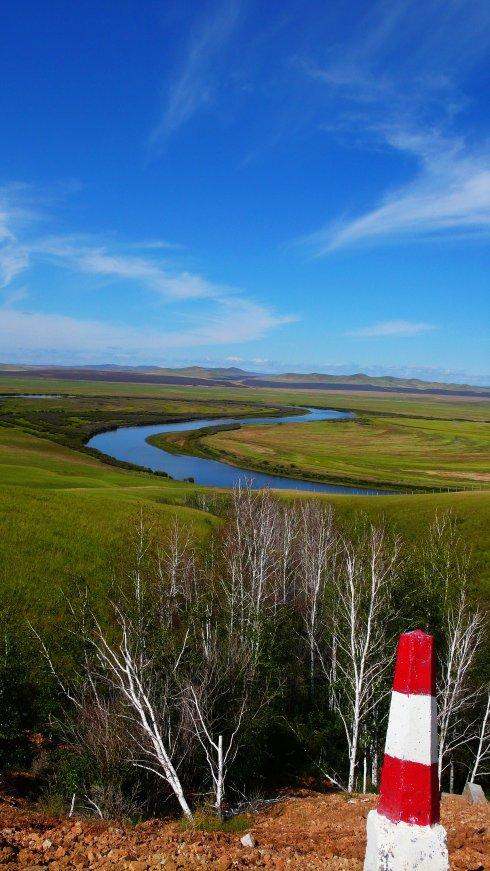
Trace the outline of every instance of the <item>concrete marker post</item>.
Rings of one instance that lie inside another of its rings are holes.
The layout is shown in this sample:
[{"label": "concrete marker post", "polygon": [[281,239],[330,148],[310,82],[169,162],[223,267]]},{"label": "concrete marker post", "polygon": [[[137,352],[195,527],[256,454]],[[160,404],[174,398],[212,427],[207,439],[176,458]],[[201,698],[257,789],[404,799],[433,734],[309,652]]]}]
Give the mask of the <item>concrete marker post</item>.
[{"label": "concrete marker post", "polygon": [[436,706],[434,637],[419,630],[400,635],[398,647],[378,805],[367,817],[367,844],[364,871],[448,871],[449,865],[445,830],[439,823],[440,802],[437,769],[437,710]]}]

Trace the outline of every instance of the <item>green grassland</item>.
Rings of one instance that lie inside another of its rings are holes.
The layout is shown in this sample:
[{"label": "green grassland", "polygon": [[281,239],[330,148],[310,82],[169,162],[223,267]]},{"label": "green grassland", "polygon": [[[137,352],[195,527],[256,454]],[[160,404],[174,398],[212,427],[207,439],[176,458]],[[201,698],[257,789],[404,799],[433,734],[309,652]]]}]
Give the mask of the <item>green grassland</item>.
[{"label": "green grassland", "polygon": [[73,448],[81,448],[94,433],[124,425],[155,424],[203,417],[214,418],[226,416],[248,416],[273,415],[281,412],[277,407],[255,405],[251,403],[197,398],[150,398],[134,396],[56,396],[40,399],[34,398],[0,397],[0,425],[14,426],[32,434],[51,439]]},{"label": "green grassland", "polygon": [[[60,590],[69,591],[77,582],[86,583],[101,600],[110,588],[113,564],[129,550],[131,524],[141,509],[164,531],[176,515],[194,530],[196,537],[204,539],[220,521],[212,512],[199,510],[197,496],[207,490],[188,483],[181,483],[136,470],[120,468],[80,450],[84,440],[91,432],[123,423],[146,423],[187,417],[257,414],[255,403],[262,403],[265,414],[283,404],[353,407],[354,402],[376,405],[377,415],[390,415],[388,419],[370,414],[367,424],[346,424],[363,433],[377,427],[403,427],[396,437],[406,454],[413,440],[429,441],[434,458],[446,439],[453,447],[449,465],[457,471],[459,453],[466,456],[465,470],[474,473],[486,444],[477,421],[488,417],[488,401],[422,398],[342,394],[309,393],[307,398],[297,391],[188,388],[134,384],[46,382],[30,378],[14,385],[11,378],[0,390],[71,393],[74,398],[0,401],[1,422],[0,433],[0,579],[4,596],[15,595],[19,609],[55,616],[61,610]],[[319,496],[335,505],[341,519],[350,526],[359,510],[374,520],[382,520],[412,541],[425,531],[436,509],[450,509],[458,520],[462,535],[473,549],[476,576],[481,593],[486,597],[490,588],[488,530],[490,518],[490,491],[367,497],[345,495]],[[317,424],[260,427],[212,437],[229,439],[262,431],[286,437],[289,429],[297,429],[307,458],[305,432]],[[372,456],[372,475],[381,459],[392,452],[394,443]],[[441,423],[452,414],[453,418],[474,419],[475,424]],[[334,423],[331,430],[340,434],[342,424]],[[283,498],[302,498],[295,491]]]},{"label": "green grassland", "polygon": [[[70,591],[76,583],[87,583],[96,596],[103,598],[110,587],[113,565],[129,547],[129,531],[141,508],[151,521],[165,530],[174,517],[191,526],[198,537],[205,538],[219,521],[212,513],[195,509],[196,495],[206,490],[195,485],[156,478],[149,474],[110,467],[96,459],[12,428],[2,428],[0,434],[0,577],[4,596],[16,595],[21,609],[55,615],[60,607],[61,591]],[[490,520],[490,492],[406,495],[370,497],[339,495],[317,497],[332,503],[345,523],[349,526],[360,511],[374,521],[384,522],[413,542],[425,531],[436,510],[451,510],[459,522],[461,533],[474,551],[475,572],[481,594],[485,597],[490,593],[490,569],[488,531]],[[291,491],[285,498],[301,498],[297,492]]]},{"label": "green grassland", "polygon": [[383,393],[364,391],[344,391],[304,390],[284,388],[214,387],[195,387],[145,383],[110,382],[36,378],[31,375],[17,378],[0,374],[0,394],[25,393],[57,393],[91,397],[152,398],[179,402],[186,401],[228,402],[282,405],[302,405],[370,413],[449,419],[490,421],[490,399],[477,397],[449,397],[442,394],[432,396],[391,392]]},{"label": "green grassland", "polygon": [[231,463],[274,473],[349,484],[360,483],[407,487],[482,487],[490,485],[490,427],[486,423],[383,416],[363,416],[353,421],[329,421],[295,424],[244,426],[237,430],[220,432],[203,437],[198,444],[209,452]]},{"label": "green grassland", "polygon": [[62,592],[72,589],[75,583],[87,583],[96,595],[104,596],[110,587],[113,564],[128,548],[132,525],[142,508],[149,521],[165,530],[176,515],[183,523],[192,527],[197,537],[205,536],[217,521],[213,515],[187,506],[191,492],[191,485],[157,478],[153,475],[111,467],[89,456],[13,428],[1,428],[0,433],[0,578],[3,596],[16,595],[22,608],[55,612]]}]

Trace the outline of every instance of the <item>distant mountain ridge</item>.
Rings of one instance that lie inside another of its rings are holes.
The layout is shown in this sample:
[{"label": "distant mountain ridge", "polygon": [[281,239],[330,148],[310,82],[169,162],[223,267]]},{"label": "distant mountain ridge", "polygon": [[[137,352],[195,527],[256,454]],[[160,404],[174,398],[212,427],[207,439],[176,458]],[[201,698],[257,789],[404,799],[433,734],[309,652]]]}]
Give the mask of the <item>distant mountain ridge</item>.
[{"label": "distant mountain ridge", "polygon": [[140,372],[150,374],[164,374],[216,378],[226,378],[249,377],[259,374],[234,367],[214,367],[208,368],[199,366],[177,367],[164,367],[143,365],[127,366],[116,364],[85,364],[76,366],[58,365],[0,364],[0,371],[22,371],[57,370],[64,371],[68,370],[73,371],[83,370],[98,371]]},{"label": "distant mountain ridge", "polygon": [[30,372],[34,377],[47,378],[96,380],[182,384],[223,385],[247,387],[278,387],[294,389],[338,389],[412,392],[453,393],[464,395],[476,395],[490,399],[490,387],[422,380],[415,378],[403,378],[392,376],[371,376],[360,372],[349,375],[335,375],[327,373],[294,373],[266,374],[247,371],[237,367],[213,367],[191,366],[186,367],[128,366],[102,363],[76,366],[44,366],[0,364],[0,374],[13,376]]},{"label": "distant mountain ridge", "polygon": [[272,376],[264,376],[279,381],[297,381],[301,380],[344,384],[381,385],[395,388],[400,387],[418,389],[425,389],[429,387],[439,387],[443,389],[466,389],[488,391],[490,387],[449,382],[427,381],[415,378],[405,378],[393,376],[370,376],[363,373],[357,373],[350,375],[334,375],[319,373],[304,374],[292,373],[283,373]]}]

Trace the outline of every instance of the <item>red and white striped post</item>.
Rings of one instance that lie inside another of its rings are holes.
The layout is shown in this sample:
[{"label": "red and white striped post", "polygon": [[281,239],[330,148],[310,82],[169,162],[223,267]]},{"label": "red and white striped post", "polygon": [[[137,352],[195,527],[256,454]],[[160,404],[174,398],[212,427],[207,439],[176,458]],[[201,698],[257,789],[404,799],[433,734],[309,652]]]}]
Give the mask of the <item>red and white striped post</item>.
[{"label": "red and white striped post", "polygon": [[437,717],[435,679],[435,660],[434,637],[419,630],[400,635],[398,647],[378,805],[376,810],[369,812],[367,824],[367,846],[364,871],[447,871],[449,866],[445,831],[439,823],[439,788],[437,772]]}]

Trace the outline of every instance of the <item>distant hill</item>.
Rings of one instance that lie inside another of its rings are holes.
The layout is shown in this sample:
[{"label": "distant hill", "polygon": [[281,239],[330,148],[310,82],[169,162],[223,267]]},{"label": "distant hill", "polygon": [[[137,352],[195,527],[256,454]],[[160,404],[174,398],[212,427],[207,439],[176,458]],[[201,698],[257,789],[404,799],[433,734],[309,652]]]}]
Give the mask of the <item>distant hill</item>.
[{"label": "distant hill", "polygon": [[410,379],[391,376],[371,376],[361,373],[357,373],[350,375],[333,375],[322,373],[301,374],[297,373],[283,373],[270,376],[257,375],[254,377],[283,382],[291,382],[326,383],[344,385],[367,385],[377,387],[388,387],[395,390],[399,388],[418,390],[430,388],[444,390],[454,390],[489,391],[490,387],[454,383],[448,382],[427,381],[414,378]]},{"label": "distant hill", "polygon": [[77,366],[53,366],[18,364],[0,364],[0,373],[25,371],[39,372],[48,369],[52,371],[82,371],[134,373],[132,372],[160,375],[170,375],[174,376],[206,378],[234,379],[253,376],[258,373],[250,372],[237,367],[209,368],[199,366],[177,367],[173,368],[143,365],[131,366],[125,366],[117,364],[88,364]]},{"label": "distant hill", "polygon": [[212,386],[233,386],[247,388],[264,388],[271,387],[288,389],[372,391],[431,394],[447,394],[490,398],[490,387],[402,378],[391,376],[370,376],[363,373],[348,375],[334,375],[326,373],[296,373],[266,374],[249,372],[237,367],[206,367],[196,366],[169,368],[154,366],[122,366],[115,364],[103,364],[72,367],[64,366],[40,366],[0,364],[0,374],[6,376],[24,375],[30,373],[33,377],[66,380],[90,380],[114,382],[152,383]]}]

